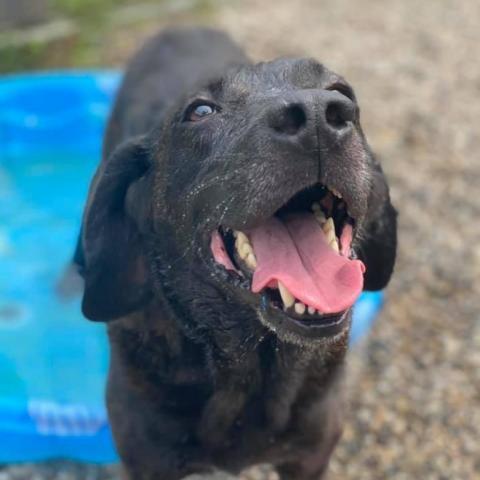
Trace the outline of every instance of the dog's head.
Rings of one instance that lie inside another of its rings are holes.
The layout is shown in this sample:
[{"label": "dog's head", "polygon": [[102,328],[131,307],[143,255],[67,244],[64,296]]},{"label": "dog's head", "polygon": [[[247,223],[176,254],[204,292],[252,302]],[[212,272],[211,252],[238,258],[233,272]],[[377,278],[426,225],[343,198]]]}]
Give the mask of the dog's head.
[{"label": "dog's head", "polygon": [[155,295],[167,302],[182,326],[205,335],[213,328],[226,334],[237,329],[246,335],[267,328],[276,332],[281,338],[306,343],[334,337],[349,330],[349,310],[363,289],[375,290],[385,287],[393,270],[396,246],[396,213],[390,202],[386,180],[366,141],[359,122],[359,110],[353,90],[346,81],[313,60],[282,60],[233,68],[173,105],[156,131],[120,146],[101,166],[92,185],[83,228],[85,290],[83,308],[87,317],[97,320],[113,320],[143,307]]}]

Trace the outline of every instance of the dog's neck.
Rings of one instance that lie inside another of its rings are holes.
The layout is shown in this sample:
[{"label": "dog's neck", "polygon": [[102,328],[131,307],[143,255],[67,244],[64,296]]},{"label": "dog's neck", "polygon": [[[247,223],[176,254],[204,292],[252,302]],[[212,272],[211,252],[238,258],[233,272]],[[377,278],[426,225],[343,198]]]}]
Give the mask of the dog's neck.
[{"label": "dog's neck", "polygon": [[150,308],[111,324],[109,331],[112,340],[112,355],[116,356],[116,369],[121,365],[123,381],[150,399],[165,398],[164,390],[172,397],[171,403],[176,404],[175,396],[182,396],[182,405],[198,412],[198,434],[201,439],[212,446],[225,444],[227,433],[235,426],[240,427],[246,417],[273,433],[281,433],[291,423],[297,398],[307,386],[317,399],[326,391],[337,377],[342,365],[346,349],[345,340],[339,341],[337,348],[328,347],[328,356],[322,348],[309,349],[294,344],[282,342],[272,332],[252,342],[236,354],[229,349],[222,348],[214,338],[198,342],[189,338],[163,309]]}]

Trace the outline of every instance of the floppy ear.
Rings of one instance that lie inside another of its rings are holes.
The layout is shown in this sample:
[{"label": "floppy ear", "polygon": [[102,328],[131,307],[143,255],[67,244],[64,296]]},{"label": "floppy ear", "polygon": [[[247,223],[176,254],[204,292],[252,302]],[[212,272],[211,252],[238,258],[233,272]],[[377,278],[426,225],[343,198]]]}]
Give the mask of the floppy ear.
[{"label": "floppy ear", "polygon": [[84,279],[84,292],[82,306],[83,313],[89,319],[99,321],[109,321],[125,315],[141,307],[148,301],[151,295],[146,259],[139,225],[144,225],[149,217],[148,184],[151,178],[147,173],[150,164],[148,150],[142,138],[137,138],[118,147],[111,156],[100,164],[90,188],[87,204],[84,214],[80,242],[75,255],[75,260]]},{"label": "floppy ear", "polygon": [[363,238],[358,253],[360,258],[366,266],[364,285],[364,290],[380,290],[387,285],[393,272],[396,257],[397,237],[397,213],[390,201],[388,184],[380,165],[375,160],[374,171],[369,198],[369,206],[363,231]]}]

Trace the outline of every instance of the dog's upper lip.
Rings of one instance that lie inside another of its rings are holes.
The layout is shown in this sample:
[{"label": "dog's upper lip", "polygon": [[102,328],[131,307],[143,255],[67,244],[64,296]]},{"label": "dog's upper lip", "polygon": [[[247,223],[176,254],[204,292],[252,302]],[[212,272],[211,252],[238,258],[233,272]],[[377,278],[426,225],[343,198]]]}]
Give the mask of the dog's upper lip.
[{"label": "dog's upper lip", "polygon": [[[312,183],[309,183],[305,186],[294,191],[290,196],[286,202],[285,197],[281,197],[271,204],[268,209],[261,212],[250,214],[231,221],[226,220],[221,226],[234,230],[247,231],[252,229],[264,223],[265,220],[273,216],[292,199],[302,192],[312,189],[322,184],[316,181]],[[349,192],[342,188],[333,184],[328,184],[328,186],[322,187],[329,191],[335,199],[342,200],[346,207],[346,210],[350,218],[355,222],[363,216],[360,207],[351,198]]]}]

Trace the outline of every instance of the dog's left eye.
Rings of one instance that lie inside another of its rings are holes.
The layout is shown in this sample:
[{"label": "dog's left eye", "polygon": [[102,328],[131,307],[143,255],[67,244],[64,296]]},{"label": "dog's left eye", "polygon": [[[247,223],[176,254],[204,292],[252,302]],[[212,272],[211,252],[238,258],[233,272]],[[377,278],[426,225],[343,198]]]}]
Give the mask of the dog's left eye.
[{"label": "dog's left eye", "polygon": [[193,103],[187,110],[185,116],[185,121],[191,121],[193,122],[201,120],[207,117],[212,115],[217,112],[217,108],[213,105],[208,103]]}]

